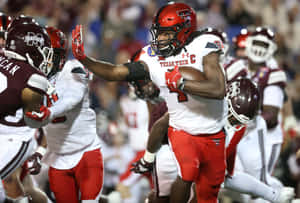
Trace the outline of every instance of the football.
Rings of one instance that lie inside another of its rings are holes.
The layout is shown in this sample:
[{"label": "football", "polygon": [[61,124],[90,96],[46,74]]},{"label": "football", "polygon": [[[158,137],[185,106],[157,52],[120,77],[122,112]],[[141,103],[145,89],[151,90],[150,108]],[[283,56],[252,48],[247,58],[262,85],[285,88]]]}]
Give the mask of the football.
[{"label": "football", "polygon": [[181,73],[182,77],[188,80],[192,80],[197,81],[205,80],[206,78],[204,74],[200,71],[192,67],[187,66],[186,66],[179,67],[179,72]]}]

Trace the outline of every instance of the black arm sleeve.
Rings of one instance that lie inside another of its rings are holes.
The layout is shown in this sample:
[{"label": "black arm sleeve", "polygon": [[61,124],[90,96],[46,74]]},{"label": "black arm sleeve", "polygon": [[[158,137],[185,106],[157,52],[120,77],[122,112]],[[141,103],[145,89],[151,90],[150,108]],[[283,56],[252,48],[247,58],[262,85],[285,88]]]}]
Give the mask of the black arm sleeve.
[{"label": "black arm sleeve", "polygon": [[128,67],[129,71],[129,73],[127,77],[126,76],[126,80],[130,82],[131,81],[141,80],[150,79],[149,73],[146,69],[143,63],[142,63],[138,61],[136,62],[125,63],[124,65]]}]

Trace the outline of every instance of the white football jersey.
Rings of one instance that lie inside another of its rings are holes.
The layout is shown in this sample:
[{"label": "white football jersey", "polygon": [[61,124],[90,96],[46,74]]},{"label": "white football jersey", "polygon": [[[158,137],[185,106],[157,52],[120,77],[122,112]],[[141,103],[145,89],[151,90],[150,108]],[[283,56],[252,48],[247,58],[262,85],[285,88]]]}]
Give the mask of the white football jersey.
[{"label": "white football jersey", "polygon": [[[36,130],[35,128],[31,128],[27,126],[12,126],[0,124],[0,136],[11,137],[15,139],[18,139],[22,141],[27,141],[33,138],[35,138],[34,137]],[[23,118],[23,111],[24,110],[20,109],[16,112],[16,115],[14,116],[7,116],[3,119],[8,122],[17,123]]]},{"label": "white football jersey", "polygon": [[125,121],[128,128],[129,144],[132,149],[136,151],[140,151],[145,149],[149,133],[148,132],[149,118],[149,114],[147,104],[144,100],[140,99],[132,99],[127,96],[125,96],[121,98],[120,102],[121,110],[122,110]]},{"label": "white football jersey", "polygon": [[175,56],[171,56],[164,59],[156,55],[149,45],[144,47],[139,59],[139,60],[143,61],[148,65],[151,79],[160,89],[160,93],[167,103],[169,115],[169,124],[173,127],[187,132],[194,135],[204,133],[212,134],[220,131],[224,126],[227,113],[227,104],[225,100],[210,99],[208,98],[195,96],[174,92],[170,92],[166,84],[165,77],[165,72],[169,69],[173,69],[175,65],[182,66],[190,66],[203,72],[204,71],[202,58],[212,52],[219,51],[223,45],[221,39],[220,39],[214,35],[208,34],[204,34],[195,38],[192,42],[185,46],[185,49],[182,49],[180,53]]},{"label": "white football jersey", "polygon": [[80,151],[83,151],[94,143],[96,139],[99,139],[96,132],[96,116],[94,111],[90,108],[88,91],[89,73],[78,60],[71,60],[67,61],[62,71],[55,75],[49,82],[54,85],[57,93],[58,99],[49,109],[54,111],[55,107],[59,108],[62,107],[66,109],[63,114],[59,116],[58,122],[54,123],[49,123],[45,128],[47,136],[48,150],[62,155],[76,153]]}]

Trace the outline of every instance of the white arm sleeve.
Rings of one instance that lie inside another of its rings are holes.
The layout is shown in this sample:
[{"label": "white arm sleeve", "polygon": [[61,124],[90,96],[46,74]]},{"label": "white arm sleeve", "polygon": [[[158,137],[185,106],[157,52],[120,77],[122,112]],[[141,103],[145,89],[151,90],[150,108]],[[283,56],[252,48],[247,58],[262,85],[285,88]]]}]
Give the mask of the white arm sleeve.
[{"label": "white arm sleeve", "polygon": [[274,85],[269,85],[271,86],[267,86],[264,90],[263,103],[263,105],[267,105],[274,106],[280,108],[282,108],[284,101],[284,94],[282,89],[278,86]]},{"label": "white arm sleeve", "polygon": [[67,112],[73,109],[76,105],[80,103],[84,97],[85,94],[88,89],[88,83],[87,85],[88,79],[83,74],[79,73],[71,73],[73,77],[70,77],[64,81],[63,81],[65,85],[64,91],[60,92],[62,93],[57,95],[59,99],[48,109],[51,111],[51,119],[64,115]]}]

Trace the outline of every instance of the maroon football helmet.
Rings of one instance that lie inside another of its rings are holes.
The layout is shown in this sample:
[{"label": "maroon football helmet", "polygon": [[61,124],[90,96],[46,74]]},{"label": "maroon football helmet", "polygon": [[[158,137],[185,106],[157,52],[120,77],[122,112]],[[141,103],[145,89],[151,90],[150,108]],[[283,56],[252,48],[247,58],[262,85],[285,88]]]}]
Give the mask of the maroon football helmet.
[{"label": "maroon football helmet", "polygon": [[[196,20],[196,16],[195,12],[191,7],[184,3],[176,3],[172,2],[160,8],[157,13],[153,20],[152,26],[150,30],[152,37],[151,45],[156,54],[161,56],[166,57],[176,54],[185,44],[189,37],[196,29],[197,25]],[[164,31],[172,31],[176,33],[173,39],[167,40],[158,40],[158,35]]]},{"label": "maroon football helmet", "polygon": [[255,84],[251,82],[251,80],[244,78],[240,79],[238,79],[231,82],[227,85],[227,93],[226,98],[228,102],[229,109],[229,113],[228,117],[233,116],[242,124],[246,124],[256,116],[258,112],[260,104],[260,98],[259,91]]},{"label": "maroon football helmet", "polygon": [[9,27],[7,34],[6,44],[5,49],[6,49],[5,54],[13,58],[20,60],[27,61],[30,65],[44,73],[45,75],[49,74],[52,68],[52,63],[53,51],[51,47],[51,42],[49,37],[45,29],[36,23],[20,23]]},{"label": "maroon football helmet", "polygon": [[56,28],[52,27],[46,27],[47,32],[50,37],[51,43],[53,50],[53,67],[51,73],[47,76],[49,77],[62,69],[66,61],[67,57],[68,46],[68,42],[66,37],[64,33],[60,30]]},{"label": "maroon football helmet", "polygon": [[38,24],[35,20],[35,19],[29,16],[21,15],[16,17],[15,17],[8,26],[7,28],[7,32],[12,28],[18,25],[23,24]]}]

